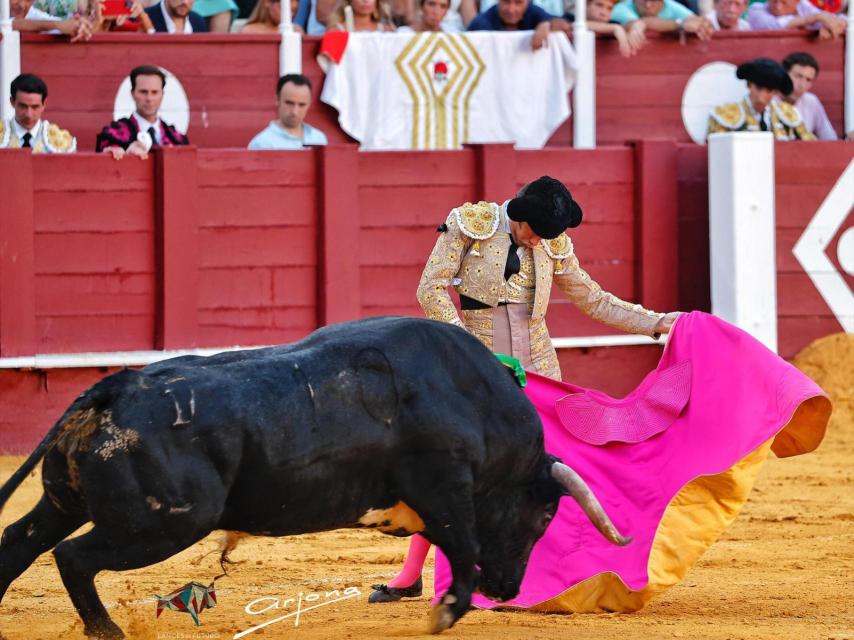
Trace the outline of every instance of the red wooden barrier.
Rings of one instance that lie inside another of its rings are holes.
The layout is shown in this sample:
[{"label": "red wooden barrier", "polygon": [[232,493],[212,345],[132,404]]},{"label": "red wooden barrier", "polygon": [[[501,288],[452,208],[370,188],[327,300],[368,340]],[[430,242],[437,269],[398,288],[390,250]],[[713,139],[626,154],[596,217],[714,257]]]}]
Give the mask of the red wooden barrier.
[{"label": "red wooden barrier", "polygon": [[[818,337],[841,331],[842,327],[832,312],[822,294],[805,272],[803,267],[792,252],[794,246],[843,172],[854,160],[854,153],[849,146],[841,143],[813,143],[806,145],[791,145],[782,143],[775,146],[776,163],[777,287],[778,321],[778,352],[785,357],[791,357]],[[830,241],[824,253],[849,289],[854,293],[854,277],[843,269],[838,258],[838,243],[843,232],[854,224],[854,203],[847,202],[848,213],[843,213],[837,228],[822,228],[822,234]]]},{"label": "red wooden barrier", "polygon": [[[64,37],[26,34],[22,41],[22,69],[42,76],[49,84],[50,96],[46,117],[71,130],[78,138],[79,150],[94,149],[95,134],[112,119],[116,91],[132,66],[156,63],[174,73],[181,80],[190,104],[190,140],[201,147],[242,147],[275,116],[275,86],[278,75],[278,35],[178,35],[98,34],[89,42],[70,45]],[[838,132],[842,129],[844,39],[820,42],[807,33],[785,32],[718,34],[708,43],[691,38],[682,43],[674,37],[652,35],[641,55],[628,59],[621,56],[613,39],[597,39],[597,137],[599,145],[619,144],[642,137],[690,141],[681,121],[681,96],[692,73],[711,60],[737,63],[763,55],[781,59],[793,50],[809,51],[823,67],[815,88]],[[324,131],[332,143],[352,141],[337,125],[337,111],[317,100],[309,115],[308,122]],[[324,76],[316,61],[320,38],[304,37],[302,56],[304,73],[313,81],[315,97],[319,96]],[[565,122],[551,138],[549,146],[571,144],[571,121]]]}]

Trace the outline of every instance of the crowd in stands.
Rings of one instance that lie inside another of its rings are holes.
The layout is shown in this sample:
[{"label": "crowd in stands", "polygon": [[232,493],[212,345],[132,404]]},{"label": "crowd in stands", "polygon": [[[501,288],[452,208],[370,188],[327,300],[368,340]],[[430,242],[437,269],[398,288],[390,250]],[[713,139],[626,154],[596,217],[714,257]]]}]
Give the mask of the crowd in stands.
[{"label": "crowd in stands", "polygon": [[[130,70],[131,95],[135,106],[134,111],[127,116],[111,122],[98,133],[94,147],[95,151],[109,154],[118,161],[130,155],[145,159],[152,148],[189,145],[190,140],[173,125],[162,120],[160,113],[167,76],[158,66],[142,65]],[[34,153],[74,153],[77,149],[77,140],[70,132],[44,119],[43,114],[47,105],[48,85],[36,75],[24,73],[13,79],[10,88],[10,99],[15,115],[7,121],[0,120],[0,148],[29,148]],[[308,78],[300,74],[290,74],[280,77],[276,86],[277,118],[250,141],[249,150],[290,150],[328,144],[324,133],[305,122],[312,100],[312,85]]]},{"label": "crowd in stands", "polygon": [[[722,30],[802,29],[816,32],[819,38],[830,39],[844,34],[847,23],[840,0],[594,0],[586,0],[588,28],[598,33],[615,37],[624,56],[633,55],[643,47],[646,32],[680,33],[707,39]],[[305,34],[320,34],[330,30],[364,31],[368,32],[494,30],[534,30],[534,48],[541,45],[550,31],[569,31],[575,16],[575,0],[478,0],[433,0],[289,0],[294,27]],[[20,31],[63,33],[75,41],[87,40],[98,31],[115,31],[180,33],[216,32],[273,33],[279,29],[281,0],[72,0],[11,0],[13,28]]]}]

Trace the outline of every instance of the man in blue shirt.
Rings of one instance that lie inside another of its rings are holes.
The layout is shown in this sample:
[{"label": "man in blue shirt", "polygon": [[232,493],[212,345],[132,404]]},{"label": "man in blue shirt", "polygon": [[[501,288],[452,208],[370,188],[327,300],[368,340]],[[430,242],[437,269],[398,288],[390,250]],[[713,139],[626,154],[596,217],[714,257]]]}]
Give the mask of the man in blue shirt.
[{"label": "man in blue shirt", "polygon": [[288,74],[279,79],[277,85],[277,99],[278,119],[271,121],[269,125],[252,139],[248,146],[249,150],[280,150],[301,149],[308,146],[327,145],[327,139],[324,133],[310,126],[304,121],[312,100],[312,88],[309,79],[300,74]]},{"label": "man in blue shirt", "polygon": [[559,30],[569,34],[571,29],[570,23],[562,18],[553,16],[529,0],[498,0],[497,4],[476,16],[468,26],[468,30],[473,31],[481,30],[494,31],[533,30],[532,49],[539,49],[543,44],[552,30]]},{"label": "man in blue shirt", "polygon": [[647,31],[692,33],[702,40],[710,39],[714,33],[714,26],[707,18],[695,15],[692,11],[675,0],[623,0],[614,7],[611,18],[615,22],[624,25],[638,21],[642,21]]}]

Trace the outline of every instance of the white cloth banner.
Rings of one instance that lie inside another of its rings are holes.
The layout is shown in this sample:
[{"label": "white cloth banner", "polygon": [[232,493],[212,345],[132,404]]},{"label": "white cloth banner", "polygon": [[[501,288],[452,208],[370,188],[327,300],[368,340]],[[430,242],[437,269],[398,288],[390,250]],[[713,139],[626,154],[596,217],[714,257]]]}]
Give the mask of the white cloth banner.
[{"label": "white cloth banner", "polygon": [[459,34],[431,33],[407,34],[350,33],[339,64],[329,64],[321,100],[338,110],[341,128],[361,143],[363,149],[456,149],[467,143],[513,143],[520,148],[542,148],[559,125],[570,116],[569,93],[574,83],[577,65],[571,44],[563,33],[551,33],[547,45],[536,52],[531,50],[531,32],[472,32]]}]

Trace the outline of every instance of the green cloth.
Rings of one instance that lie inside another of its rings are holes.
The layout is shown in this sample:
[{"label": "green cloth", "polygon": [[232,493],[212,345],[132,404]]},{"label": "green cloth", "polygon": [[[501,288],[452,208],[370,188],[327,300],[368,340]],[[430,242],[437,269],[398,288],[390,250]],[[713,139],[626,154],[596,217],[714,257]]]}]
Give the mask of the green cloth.
[{"label": "green cloth", "polygon": [[510,356],[496,353],[495,356],[507,367],[511,369],[520,387],[524,388],[527,383],[526,373],[519,360]]}]

